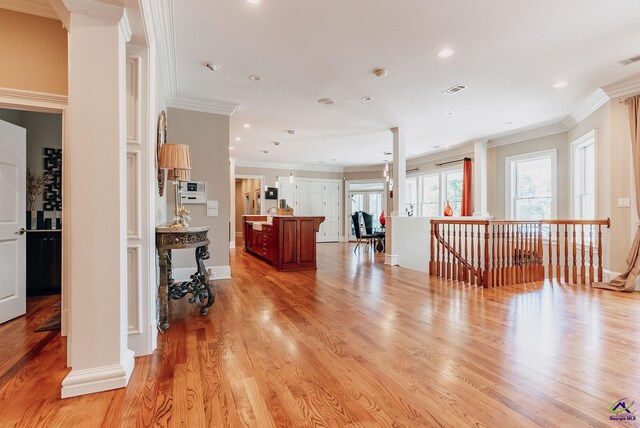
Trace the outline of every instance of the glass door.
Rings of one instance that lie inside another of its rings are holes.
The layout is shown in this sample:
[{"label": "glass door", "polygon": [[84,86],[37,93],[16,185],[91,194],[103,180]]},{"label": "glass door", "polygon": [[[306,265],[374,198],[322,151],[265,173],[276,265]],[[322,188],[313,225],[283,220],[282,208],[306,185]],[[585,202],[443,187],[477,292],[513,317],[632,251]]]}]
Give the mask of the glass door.
[{"label": "glass door", "polygon": [[355,240],[355,231],[353,221],[351,215],[356,212],[363,211],[372,215],[372,225],[374,230],[378,229],[381,227],[379,220],[382,211],[386,209],[386,200],[384,190],[384,182],[359,183],[350,183],[348,187],[348,198],[347,205],[349,208],[349,215],[348,220],[350,223],[350,229],[349,240]]}]

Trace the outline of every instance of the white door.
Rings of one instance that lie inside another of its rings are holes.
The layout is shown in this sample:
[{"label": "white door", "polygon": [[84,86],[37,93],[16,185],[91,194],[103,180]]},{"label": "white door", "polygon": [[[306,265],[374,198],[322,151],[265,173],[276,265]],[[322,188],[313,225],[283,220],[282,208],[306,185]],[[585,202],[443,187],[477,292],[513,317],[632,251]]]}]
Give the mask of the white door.
[{"label": "white door", "polygon": [[323,240],[329,242],[335,242],[339,240],[340,228],[339,223],[340,209],[339,205],[340,197],[340,188],[338,183],[326,183],[324,187],[324,206],[323,215],[325,216],[324,227],[324,235]]},{"label": "white door", "polygon": [[[278,199],[280,200],[284,199],[289,207],[295,208],[295,194],[294,189],[295,191],[294,185],[288,181],[288,178],[286,178],[286,181],[280,179],[280,188],[278,192]],[[294,214],[298,214],[295,211]],[[279,205],[279,200],[278,203]]]},{"label": "white door", "polygon": [[310,183],[306,182],[295,183],[296,190],[295,195],[296,203],[294,213],[296,215],[303,216],[307,216],[311,215],[311,188]]},{"label": "white door", "polygon": [[4,121],[0,121],[0,324],[26,313],[26,236],[24,232],[26,213],[26,130]]}]

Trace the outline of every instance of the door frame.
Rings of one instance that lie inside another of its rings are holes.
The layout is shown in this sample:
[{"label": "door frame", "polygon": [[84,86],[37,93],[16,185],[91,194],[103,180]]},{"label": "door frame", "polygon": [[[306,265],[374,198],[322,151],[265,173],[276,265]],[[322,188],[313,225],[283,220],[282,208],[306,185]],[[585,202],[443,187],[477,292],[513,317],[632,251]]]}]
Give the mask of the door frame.
[{"label": "door frame", "polygon": [[236,226],[235,221],[237,208],[235,203],[237,195],[236,194],[236,187],[235,185],[236,179],[260,179],[260,196],[261,205],[260,214],[263,215],[266,213],[264,212],[265,206],[264,195],[265,175],[237,174],[233,168],[234,173],[232,181],[233,185],[232,186],[233,192],[231,192],[233,196],[231,199],[230,204],[233,210],[233,215],[230,215],[230,223],[231,221],[230,234],[230,248],[235,248],[236,242]]},{"label": "door frame", "polygon": [[369,183],[373,182],[378,183],[383,183],[383,199],[382,197],[383,210],[387,211],[387,206],[388,184],[383,178],[370,178],[372,179],[367,179],[345,180],[344,191],[344,228],[343,232],[345,237],[346,242],[350,242],[351,234],[350,236],[351,228],[351,204],[349,198],[350,191],[349,190],[349,185],[353,183]]},{"label": "door frame", "polygon": [[[66,144],[66,137],[68,97],[64,95],[35,92],[8,88],[0,88],[0,108],[36,112],[53,113],[62,114],[62,159],[63,169],[65,164],[67,155]],[[61,268],[62,274],[61,297],[61,333],[63,337],[68,335],[69,320],[70,294],[71,285],[68,278],[68,265],[69,261],[67,244],[69,241],[69,228],[63,226],[61,234],[62,244],[62,264]],[[67,186],[67,176],[63,170],[62,179],[62,195],[63,205],[67,196],[66,192]],[[69,210],[62,209],[62,225],[69,224]],[[67,367],[69,364],[69,358],[67,358]],[[67,357],[69,347],[67,345]]]}]

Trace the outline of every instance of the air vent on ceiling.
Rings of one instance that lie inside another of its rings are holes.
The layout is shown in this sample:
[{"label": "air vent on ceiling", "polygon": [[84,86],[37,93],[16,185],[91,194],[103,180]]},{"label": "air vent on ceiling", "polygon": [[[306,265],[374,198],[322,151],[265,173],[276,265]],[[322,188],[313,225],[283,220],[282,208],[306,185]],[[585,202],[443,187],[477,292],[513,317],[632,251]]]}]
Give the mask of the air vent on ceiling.
[{"label": "air vent on ceiling", "polygon": [[619,61],[619,64],[623,65],[627,65],[640,61],[640,55],[638,55],[621,61]]},{"label": "air vent on ceiling", "polygon": [[456,85],[455,85],[442,92],[444,94],[448,94],[450,95],[455,94],[467,88],[465,85],[458,84]]}]

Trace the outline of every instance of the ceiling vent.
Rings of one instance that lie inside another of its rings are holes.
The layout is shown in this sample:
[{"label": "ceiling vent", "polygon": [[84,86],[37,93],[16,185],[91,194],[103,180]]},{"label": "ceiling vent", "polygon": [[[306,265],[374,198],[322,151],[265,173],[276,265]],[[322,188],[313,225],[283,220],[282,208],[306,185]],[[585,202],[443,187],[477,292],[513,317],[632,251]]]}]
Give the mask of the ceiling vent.
[{"label": "ceiling vent", "polygon": [[640,61],[640,55],[638,55],[621,61],[619,61],[619,64],[623,65],[627,65]]},{"label": "ceiling vent", "polygon": [[452,95],[457,93],[467,88],[465,85],[458,84],[456,85],[455,85],[442,92],[443,94],[447,94]]}]

